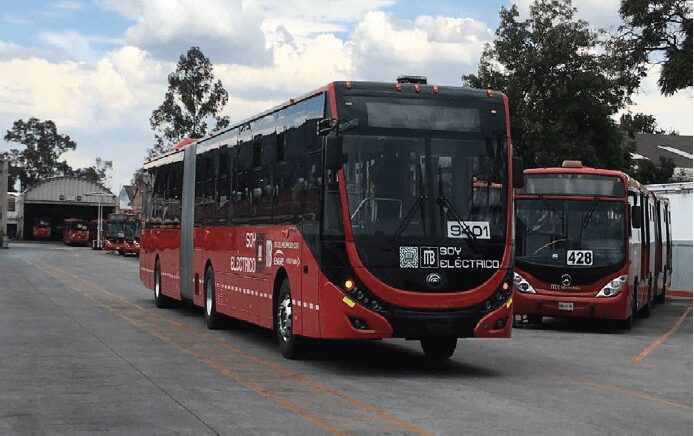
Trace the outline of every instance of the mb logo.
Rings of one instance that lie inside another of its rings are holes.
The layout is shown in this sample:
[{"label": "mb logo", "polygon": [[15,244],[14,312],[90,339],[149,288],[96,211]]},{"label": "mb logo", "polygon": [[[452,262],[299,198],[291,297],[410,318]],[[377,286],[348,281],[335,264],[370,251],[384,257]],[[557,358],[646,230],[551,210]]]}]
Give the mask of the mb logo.
[{"label": "mb logo", "polygon": [[436,247],[421,247],[421,257],[422,255],[421,266],[423,268],[433,268],[438,267],[438,251]]}]

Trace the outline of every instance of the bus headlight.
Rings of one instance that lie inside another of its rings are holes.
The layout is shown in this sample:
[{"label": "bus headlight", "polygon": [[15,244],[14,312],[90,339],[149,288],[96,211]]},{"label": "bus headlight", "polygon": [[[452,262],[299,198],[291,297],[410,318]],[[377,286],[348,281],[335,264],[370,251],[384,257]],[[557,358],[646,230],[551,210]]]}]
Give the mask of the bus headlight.
[{"label": "bus headlight", "polygon": [[601,289],[601,291],[595,297],[611,297],[615,296],[620,293],[627,281],[627,275],[623,275],[611,281]]},{"label": "bus headlight", "polygon": [[514,272],[514,287],[521,292],[532,294],[536,294],[535,290],[530,283],[517,273]]}]

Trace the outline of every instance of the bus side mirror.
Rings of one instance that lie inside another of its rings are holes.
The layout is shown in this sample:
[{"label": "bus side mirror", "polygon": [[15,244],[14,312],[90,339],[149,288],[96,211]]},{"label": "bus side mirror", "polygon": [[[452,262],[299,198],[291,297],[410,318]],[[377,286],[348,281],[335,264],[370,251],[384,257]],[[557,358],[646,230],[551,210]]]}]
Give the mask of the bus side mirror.
[{"label": "bus side mirror", "polygon": [[335,123],[334,120],[330,119],[323,119],[317,122],[317,134],[320,136],[324,136],[328,135],[331,131],[333,131],[335,127]]},{"label": "bus side mirror", "polygon": [[512,165],[513,187],[516,188],[520,188],[524,187],[524,169],[523,162],[522,158],[518,157],[512,157]]},{"label": "bus side mirror", "polygon": [[337,170],[341,168],[343,163],[343,138],[340,136],[332,136],[326,138],[325,157],[325,165],[327,169],[332,170]]},{"label": "bus side mirror", "polygon": [[637,229],[641,228],[642,222],[642,214],[641,207],[637,205],[635,205],[631,207],[631,224],[633,228]]}]

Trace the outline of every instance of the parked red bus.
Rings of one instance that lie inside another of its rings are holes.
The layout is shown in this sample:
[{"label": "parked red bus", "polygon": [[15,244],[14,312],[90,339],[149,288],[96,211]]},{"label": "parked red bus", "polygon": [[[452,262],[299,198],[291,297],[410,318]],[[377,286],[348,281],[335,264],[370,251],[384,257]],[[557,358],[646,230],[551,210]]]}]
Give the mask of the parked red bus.
[{"label": "parked red bus", "polygon": [[51,220],[47,218],[35,218],[33,222],[32,233],[34,239],[39,240],[47,240],[51,239]]},{"label": "parked red bus", "polygon": [[133,214],[129,213],[115,213],[108,215],[106,222],[104,245],[104,250],[109,251],[115,251],[122,255],[125,244],[125,221]]},{"label": "parked red bus", "polygon": [[[140,276],[160,307],[173,300],[189,300],[203,308],[207,326],[216,329],[223,314],[275,330],[282,354],[290,359],[299,355],[306,342],[301,338],[372,339],[399,337],[419,340],[426,356],[432,359],[450,358],[460,337],[509,338],[512,325],[512,159],[511,146],[507,98],[500,92],[457,87],[431,86],[414,79],[415,83],[335,82],[145,164],[151,183],[145,198],[145,224],[141,243]],[[522,182],[522,169],[514,180]]]},{"label": "parked red bus", "polygon": [[140,248],[141,226],[140,215],[131,215],[126,220],[124,226],[124,246],[121,252],[122,255],[134,255],[139,256]]},{"label": "parked red bus", "polygon": [[636,181],[622,172],[583,167],[579,161],[566,161],[561,168],[530,169],[525,171],[526,178],[524,187],[516,192],[515,201],[516,223],[516,248],[514,285],[515,291],[515,314],[527,315],[530,322],[541,322],[543,316],[599,318],[617,320],[627,329],[631,328],[634,316],[638,312],[645,316],[650,314],[651,303],[658,292],[654,283],[663,283],[664,267],[660,276],[656,270],[655,197]]},{"label": "parked red bus", "polygon": [[63,227],[63,242],[67,245],[89,245],[89,230],[87,221],[80,219],[70,218],[64,220]]}]

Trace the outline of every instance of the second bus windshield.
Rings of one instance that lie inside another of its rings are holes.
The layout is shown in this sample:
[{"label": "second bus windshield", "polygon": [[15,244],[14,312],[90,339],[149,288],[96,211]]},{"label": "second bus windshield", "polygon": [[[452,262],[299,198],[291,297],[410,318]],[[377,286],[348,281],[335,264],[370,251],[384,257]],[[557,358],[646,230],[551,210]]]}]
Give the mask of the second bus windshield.
[{"label": "second bus windshield", "polygon": [[622,262],[625,258],[626,250],[626,207],[623,201],[552,199],[518,199],[516,203],[516,260],[521,263],[525,262],[540,265],[565,266],[571,262],[567,260],[567,251],[572,250],[590,251],[592,257],[589,263],[594,266],[606,266]]}]

